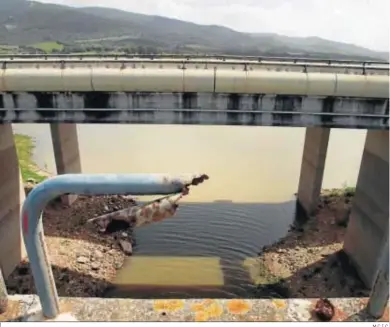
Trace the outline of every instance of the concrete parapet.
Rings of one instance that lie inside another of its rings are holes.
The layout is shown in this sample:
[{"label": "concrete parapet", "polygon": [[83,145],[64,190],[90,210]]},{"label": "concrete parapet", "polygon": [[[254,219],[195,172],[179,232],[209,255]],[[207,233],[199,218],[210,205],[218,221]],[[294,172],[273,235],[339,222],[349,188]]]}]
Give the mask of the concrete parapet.
[{"label": "concrete parapet", "polygon": [[[55,159],[57,171],[57,174],[77,173],[81,173],[81,164],[78,141],[77,130],[77,124],[69,124],[61,123],[59,124],[51,124],[51,133]],[[69,195],[61,197],[64,203],[69,205],[73,203],[77,197],[76,195]]]},{"label": "concrete parapet", "polygon": [[304,145],[298,191],[298,202],[309,216],[313,214],[317,208],[318,203],[321,190],[326,157],[330,132],[330,129],[326,128],[316,128],[308,127],[306,129]]},{"label": "concrete parapet", "polygon": [[10,274],[15,267],[26,255],[21,233],[20,222],[20,215],[21,209],[25,196],[22,180],[19,167],[17,154],[13,136],[12,128],[11,124],[0,124],[0,265],[5,278]]},{"label": "concrete parapet", "polygon": [[[134,321],[163,321],[167,322],[178,321],[255,321],[259,322],[276,321],[318,321],[313,311],[319,299],[253,299],[249,300],[239,299],[189,299],[183,300],[179,299],[165,300],[124,299],[86,298],[68,298],[60,298],[61,315],[57,317],[57,321]],[[0,321],[44,321],[38,297],[34,295],[14,295],[9,297],[9,309],[4,315],[0,315]],[[368,298],[330,298],[330,302],[334,307],[335,313],[330,321],[376,321],[364,311]],[[389,318],[389,311],[387,307],[379,321],[387,322]]]},{"label": "concrete parapet", "polygon": [[345,238],[344,247],[345,252],[350,256],[363,280],[368,286],[372,286],[379,264],[379,255],[389,236],[389,131],[373,131],[369,130],[367,133],[364,150],[357,183],[356,191],[352,206],[350,220]]}]

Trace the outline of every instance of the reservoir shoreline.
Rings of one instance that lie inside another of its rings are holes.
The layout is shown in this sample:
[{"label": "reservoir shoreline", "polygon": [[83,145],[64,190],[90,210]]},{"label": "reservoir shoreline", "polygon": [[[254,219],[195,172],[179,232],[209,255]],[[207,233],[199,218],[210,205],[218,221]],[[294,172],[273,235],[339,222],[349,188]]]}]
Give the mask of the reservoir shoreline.
[{"label": "reservoir shoreline", "polygon": [[[215,199],[215,191],[208,200],[208,206],[196,206],[199,196],[183,204],[183,212],[178,219],[146,228],[135,232],[136,241],[134,257],[155,254],[215,256],[219,255],[228,266],[235,265],[233,271],[246,275],[246,280],[233,278],[239,289],[226,294],[227,297],[276,297],[305,297],[320,292],[319,297],[326,294],[352,296],[366,294],[353,272],[347,279],[341,279],[341,284],[329,277],[329,272],[346,265],[341,249],[346,223],[339,218],[349,208],[354,188],[336,189],[324,192],[318,214],[301,226],[294,225],[295,205],[291,195],[285,205],[276,198],[268,204],[257,205],[248,203],[244,204],[239,201],[246,193],[240,194],[240,188],[231,183],[233,179],[240,179],[239,173],[225,179],[227,171],[219,170],[220,174],[233,190],[236,201],[219,201]],[[121,197],[111,196],[90,198],[82,196],[70,207],[55,201],[46,208],[43,221],[45,233],[59,294],[63,296],[105,296],[110,289],[117,273],[130,258],[126,258],[118,244],[119,233],[103,236],[85,229],[85,220],[94,216],[122,209],[130,204]],[[34,292],[33,283],[27,260],[19,265],[7,280],[7,285],[11,294],[18,293],[24,294]],[[29,158],[29,166],[35,172],[39,171],[33,159],[40,153],[39,146],[42,139],[37,138],[38,150],[34,156]],[[168,167],[163,157],[157,156],[154,167],[161,165]],[[242,146],[236,150],[243,155],[253,149]],[[224,161],[231,165],[230,171],[240,168],[234,161]],[[194,157],[184,158],[183,166],[192,168],[188,164]],[[312,239],[323,240],[324,244],[310,245]],[[199,143],[193,140],[196,134],[192,136],[193,147],[199,150]],[[144,160],[148,171],[156,171],[150,169],[150,161]],[[279,186],[269,192],[284,192]],[[324,286],[318,287],[309,286],[315,281]],[[147,146],[151,146],[153,138],[145,141]],[[218,143],[231,153],[231,147]],[[260,188],[260,196],[267,194],[266,190]],[[136,294],[130,290],[125,292],[128,296]],[[284,181],[288,187],[291,183],[291,178]],[[141,153],[138,160],[145,159],[145,154]],[[207,193],[199,195],[202,199],[207,198]],[[245,283],[251,283],[252,287],[244,288]],[[263,155],[259,164],[268,159]],[[208,249],[215,243],[213,252]],[[216,227],[208,226],[210,220]],[[249,164],[254,165],[253,159],[249,159]],[[255,194],[256,189],[252,187],[250,191]],[[191,235],[187,235],[186,230],[191,230]],[[203,235],[209,228],[211,233]],[[184,297],[192,295],[190,290]],[[281,175],[290,172],[288,168]],[[176,170],[180,165],[172,165]],[[83,159],[88,157],[82,152]],[[207,154],[202,157],[207,160]],[[232,267],[223,267],[228,270]],[[240,174],[246,173],[238,170]]]}]

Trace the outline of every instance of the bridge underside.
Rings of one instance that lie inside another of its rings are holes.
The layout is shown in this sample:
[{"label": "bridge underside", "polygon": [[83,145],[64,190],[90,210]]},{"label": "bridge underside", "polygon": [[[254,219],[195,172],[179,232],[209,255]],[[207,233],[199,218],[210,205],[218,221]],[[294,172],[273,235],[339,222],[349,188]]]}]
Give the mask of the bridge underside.
[{"label": "bridge underside", "polygon": [[123,123],[146,124],[187,124],[212,125],[280,126],[343,128],[378,129],[388,129],[389,105],[389,99],[345,97],[323,97],[288,95],[248,94],[202,93],[179,92],[175,93],[129,92],[0,92],[0,123]]}]

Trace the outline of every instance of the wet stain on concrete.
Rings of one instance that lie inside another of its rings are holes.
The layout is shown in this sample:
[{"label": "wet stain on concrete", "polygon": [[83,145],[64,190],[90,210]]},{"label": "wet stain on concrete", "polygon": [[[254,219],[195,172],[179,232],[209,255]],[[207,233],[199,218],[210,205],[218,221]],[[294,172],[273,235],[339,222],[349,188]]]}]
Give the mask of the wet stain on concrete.
[{"label": "wet stain on concrete", "polygon": [[280,95],[276,95],[275,99],[274,110],[276,111],[280,111],[291,112],[296,111],[296,108],[300,108],[302,104],[302,97],[292,96]]},{"label": "wet stain on concrete", "polygon": [[[324,113],[333,113],[334,111],[335,98],[333,97],[327,97],[323,100],[322,111]],[[322,123],[325,125],[329,124],[333,122],[333,115],[322,115],[321,118]]]},{"label": "wet stain on concrete", "polygon": [[185,109],[197,109],[198,107],[198,98],[197,93],[193,92],[187,92],[182,94],[182,108]]},{"label": "wet stain on concrete", "polygon": [[378,108],[381,111],[382,111],[383,106],[387,104],[384,104],[383,100],[379,99],[368,99],[365,101],[365,105],[363,107],[363,113],[366,114],[372,114],[370,115],[377,114],[383,114],[381,113],[383,112],[378,112]]},{"label": "wet stain on concrete", "polygon": [[252,96],[252,110],[258,110],[259,108],[259,101],[261,101],[260,98],[260,94],[256,94]]},{"label": "wet stain on concrete", "polygon": [[[233,93],[228,95],[227,110],[232,110],[239,111],[240,109],[241,95],[239,94],[233,94]],[[227,113],[227,118],[228,124],[234,125],[238,125],[241,123],[239,123],[237,115],[234,113],[229,113],[231,112]]]},{"label": "wet stain on concrete", "polygon": [[[111,95],[109,92],[86,92],[81,94],[84,100],[84,109],[95,109],[99,108],[106,109],[111,109],[110,103],[110,99]],[[86,115],[87,119],[105,119],[112,116],[112,112],[109,110],[84,110],[84,114]]]},{"label": "wet stain on concrete", "polygon": [[52,93],[42,92],[29,92],[28,94],[32,95],[36,100],[37,106],[39,108],[53,108],[54,103],[53,100],[54,96]]},{"label": "wet stain on concrete", "polygon": [[109,108],[111,107],[109,102],[110,100],[111,94],[108,92],[86,92],[82,94],[82,96],[84,100],[84,108],[88,109],[103,108]]},{"label": "wet stain on concrete", "polygon": [[273,121],[272,126],[283,126],[291,124],[292,120],[293,120],[293,116],[292,112],[296,111],[297,108],[301,108],[302,104],[302,97],[292,96],[280,95],[276,95],[275,100],[274,107],[274,111],[281,112],[286,112],[282,114],[278,113],[273,115]]}]

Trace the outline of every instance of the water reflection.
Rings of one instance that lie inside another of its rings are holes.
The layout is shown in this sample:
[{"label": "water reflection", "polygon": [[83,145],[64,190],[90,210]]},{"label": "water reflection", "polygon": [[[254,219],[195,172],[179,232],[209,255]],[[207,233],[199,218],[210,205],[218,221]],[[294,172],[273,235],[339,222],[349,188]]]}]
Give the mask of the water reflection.
[{"label": "water reflection", "polygon": [[[157,224],[144,228],[139,228],[135,234],[137,242],[135,249],[136,256],[128,258],[122,270],[115,281],[120,286],[107,294],[110,296],[153,297],[162,297],[179,295],[185,297],[205,296],[210,297],[243,297],[256,291],[244,263],[250,257],[254,257],[259,250],[259,244],[269,244],[286,233],[293,218],[291,214],[295,212],[295,200],[277,204],[221,202],[207,203],[188,203],[182,206],[176,217],[161,224]],[[187,264],[188,258],[197,258],[191,266]],[[222,274],[222,285],[215,275]],[[161,279],[165,280],[166,286],[161,286]],[[137,267],[142,259],[142,270]],[[191,269],[197,270],[195,278]],[[164,259],[166,267],[160,267]],[[179,265],[181,260],[184,266]],[[183,284],[182,279],[188,282]],[[203,278],[204,283],[198,279]]]}]

